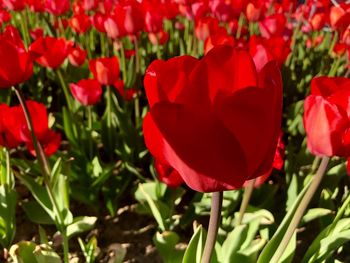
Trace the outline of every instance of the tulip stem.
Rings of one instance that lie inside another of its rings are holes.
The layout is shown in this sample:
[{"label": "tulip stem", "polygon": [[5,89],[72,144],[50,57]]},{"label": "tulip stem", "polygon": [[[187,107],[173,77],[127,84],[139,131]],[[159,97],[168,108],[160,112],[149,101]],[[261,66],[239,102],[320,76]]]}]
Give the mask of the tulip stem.
[{"label": "tulip stem", "polygon": [[312,181],[309,187],[297,209],[287,229],[285,234],[282,239],[279,245],[270,262],[271,263],[277,263],[283,255],[288,245],[290,240],[299,224],[303,216],[305,211],[307,208],[323,178],[324,177],[329,160],[329,157],[323,157],[320,165],[316,173],[312,179]]},{"label": "tulip stem", "polygon": [[53,209],[58,218],[57,221],[58,221],[56,226],[61,233],[63,238],[64,262],[67,263],[69,262],[68,257],[68,238],[66,234],[66,228],[63,216],[60,210],[52,188],[50,179],[51,173],[50,167],[43,149],[35,134],[34,128],[31,116],[27,106],[24,98],[20,90],[16,87],[12,87],[18,99],[23,110],[27,125],[30,132],[34,148],[43,176],[47,192],[53,207]]},{"label": "tulip stem", "polygon": [[236,225],[237,226],[241,225],[243,220],[244,214],[247,208],[251,197],[254,189],[254,186],[256,179],[252,179],[254,180],[250,180],[247,187],[245,188],[243,197],[240,208],[239,213],[238,219]]},{"label": "tulip stem", "polygon": [[202,258],[201,263],[210,263],[211,258],[213,250],[215,246],[217,235],[221,217],[221,212],[223,196],[223,192],[219,192],[213,192],[212,195],[211,209],[209,223],[208,230],[208,234],[206,240],[203,254]]},{"label": "tulip stem", "polygon": [[73,107],[70,95],[69,94],[68,88],[64,80],[62,73],[60,69],[57,69],[56,72],[60,82],[62,88],[66,99],[68,109],[70,113],[72,113]]},{"label": "tulip stem", "polygon": [[89,133],[90,133],[88,137],[89,143],[89,158],[92,159],[93,157],[93,144],[92,135],[93,131],[92,126],[92,107],[90,104],[87,108],[88,126]]}]

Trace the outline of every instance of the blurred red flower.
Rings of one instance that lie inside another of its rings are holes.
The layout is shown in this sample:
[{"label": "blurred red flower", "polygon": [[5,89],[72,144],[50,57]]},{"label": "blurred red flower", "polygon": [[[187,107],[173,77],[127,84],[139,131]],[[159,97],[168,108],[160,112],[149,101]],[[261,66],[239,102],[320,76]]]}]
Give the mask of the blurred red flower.
[{"label": "blurred red flower", "polygon": [[97,80],[91,79],[84,79],[75,84],[73,83],[70,84],[70,89],[75,99],[80,103],[85,106],[89,105],[93,105],[97,103],[100,99],[102,94],[102,89],[100,84]]},{"label": "blurred red flower", "polygon": [[26,50],[18,32],[13,26],[7,26],[4,31],[0,36],[0,58],[1,56],[0,65],[0,88],[8,88],[15,85],[19,84],[29,79],[32,74],[33,70],[33,65],[29,54]]},{"label": "blurred red flower", "polygon": [[83,13],[84,14],[77,14],[70,18],[69,20],[69,24],[73,30],[77,33],[82,34],[86,32],[91,26],[91,22],[89,16]]},{"label": "blurred red flower", "polygon": [[[59,147],[61,139],[61,136],[53,131],[48,127],[48,118],[47,111],[44,104],[39,103],[31,100],[25,101],[32,119],[34,131],[38,141],[42,144],[44,151],[48,156],[56,152]],[[7,136],[9,136],[13,139],[18,143],[25,143],[29,151],[33,154],[33,144],[31,136],[24,114],[23,110],[21,106],[14,106],[7,109],[6,115],[3,115],[2,120],[6,127],[7,132]]]},{"label": "blurred red flower", "polygon": [[69,11],[70,7],[70,1],[68,0],[45,0],[45,9],[50,13],[57,16],[60,15],[62,15]]},{"label": "blurred red flower", "polygon": [[119,63],[117,57],[102,57],[104,58],[92,59],[89,62],[89,68],[92,73],[94,77],[100,84],[105,85],[111,85],[116,82],[119,78]]},{"label": "blurred red flower", "polygon": [[338,77],[317,77],[312,80],[311,85],[311,94],[305,99],[304,106],[304,125],[307,137],[307,144],[308,148],[312,154],[320,156],[350,156],[350,106],[349,102],[350,92],[350,79]]},{"label": "blurred red flower", "polygon": [[144,81],[147,96],[151,111],[146,116],[143,124],[144,138],[148,148],[157,161],[163,164],[168,164],[179,173],[188,186],[195,190],[202,192],[212,192],[240,188],[246,180],[253,179],[269,171],[272,165],[278,140],[280,130],[282,107],[282,85],[280,72],[276,63],[270,62],[257,74],[253,60],[247,52],[227,46],[217,46],[200,60],[187,56],[176,57],[166,61],[156,60],[148,67]]},{"label": "blurred red flower", "polygon": [[87,54],[87,51],[83,50],[80,46],[76,45],[76,46],[71,48],[68,57],[69,61],[72,65],[77,67],[82,65],[85,62]]},{"label": "blurred red flower", "polygon": [[59,68],[67,57],[71,49],[72,43],[63,38],[56,38],[48,36],[46,37],[42,37],[36,40],[30,45],[29,50],[30,53],[37,63],[44,67],[48,67],[54,69]]}]

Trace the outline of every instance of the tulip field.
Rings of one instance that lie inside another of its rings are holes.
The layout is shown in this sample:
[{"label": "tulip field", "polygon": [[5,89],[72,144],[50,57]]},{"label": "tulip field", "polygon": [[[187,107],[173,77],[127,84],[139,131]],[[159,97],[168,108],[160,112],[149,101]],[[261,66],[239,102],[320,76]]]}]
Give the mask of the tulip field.
[{"label": "tulip field", "polygon": [[134,262],[147,263],[331,263],[350,262],[350,1],[344,0],[19,0],[0,0],[0,262],[33,263],[103,262],[108,263]]}]

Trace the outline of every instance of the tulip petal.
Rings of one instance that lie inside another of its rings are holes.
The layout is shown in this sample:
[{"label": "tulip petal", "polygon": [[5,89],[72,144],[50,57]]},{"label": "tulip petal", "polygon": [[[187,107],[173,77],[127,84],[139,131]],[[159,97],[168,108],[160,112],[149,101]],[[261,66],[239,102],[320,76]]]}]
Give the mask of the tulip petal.
[{"label": "tulip petal", "polygon": [[207,114],[182,105],[162,102],[154,105],[144,121],[144,129],[146,144],[154,156],[159,160],[168,163],[178,171],[186,183],[193,189],[202,192],[207,192],[231,189],[235,189],[241,187],[247,177],[246,162],[244,154],[239,143],[221,123],[215,118]]}]

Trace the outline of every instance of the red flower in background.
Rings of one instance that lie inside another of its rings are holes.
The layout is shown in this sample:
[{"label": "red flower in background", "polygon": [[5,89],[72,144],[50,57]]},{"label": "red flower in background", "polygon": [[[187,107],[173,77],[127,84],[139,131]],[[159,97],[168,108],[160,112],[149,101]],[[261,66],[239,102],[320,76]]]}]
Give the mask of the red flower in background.
[{"label": "red flower in background", "polygon": [[31,44],[29,48],[30,53],[37,63],[44,67],[48,67],[54,69],[59,68],[67,57],[71,49],[72,43],[63,38],[56,38],[48,36],[49,37],[42,37],[38,39]]},{"label": "red flower in background", "polygon": [[2,24],[10,21],[11,20],[11,16],[10,13],[4,10],[0,10],[0,26],[2,26]]},{"label": "red flower in background", "polygon": [[228,34],[226,29],[222,27],[220,27],[214,34],[209,36],[206,40],[204,44],[204,53],[207,54],[210,50],[216,46],[221,45],[229,45],[233,47],[235,45],[235,41],[234,37]]},{"label": "red flower in background", "polygon": [[[53,131],[48,127],[48,117],[45,105],[34,101],[29,100],[25,101],[32,119],[34,131],[38,141],[42,144],[44,151],[48,156],[56,152],[59,147],[61,139],[61,136]],[[12,137],[16,142],[21,143],[25,143],[29,151],[33,154],[33,144],[26,120],[21,106],[15,106],[7,109],[7,114],[2,116],[3,125],[5,124],[8,135]]]},{"label": "red flower in background", "polygon": [[60,15],[62,15],[69,11],[70,7],[70,1],[68,0],[45,0],[45,9],[50,13],[57,16]]},{"label": "red flower in background", "polygon": [[36,12],[44,12],[45,10],[45,1],[47,0],[26,0],[26,3],[29,7],[31,11]]},{"label": "red flower in background", "polygon": [[23,0],[2,0],[0,3],[1,3],[3,7],[9,10],[14,11],[20,11],[24,9],[25,5],[25,1]]},{"label": "red flower in background", "polygon": [[102,94],[102,89],[100,84],[97,80],[91,79],[84,79],[77,82],[79,83],[74,84],[74,83],[70,84],[70,89],[75,99],[79,101],[79,103],[80,103],[85,106],[89,105],[93,105],[97,103],[100,99]]},{"label": "red flower in background", "polygon": [[37,39],[44,36],[44,30],[41,28],[38,28],[30,30],[30,32],[29,32],[31,37],[33,37],[31,38],[35,40]]},{"label": "red flower in background", "polygon": [[0,146],[1,146],[9,148],[15,148],[19,146],[21,142],[16,139],[12,134],[11,131],[10,133],[11,129],[6,121],[5,117],[12,113],[9,106],[5,104],[0,104]]},{"label": "red flower in background", "polygon": [[263,20],[259,22],[259,26],[262,36],[266,38],[269,38],[273,36],[281,36],[284,31],[286,27],[286,17],[282,14],[274,14],[267,17]]},{"label": "red flower in background", "polygon": [[205,17],[198,20],[196,20],[195,27],[195,36],[200,40],[204,41],[211,35],[216,33],[219,29],[219,21],[215,18],[209,17]]},{"label": "red flower in background", "polygon": [[123,98],[123,99],[127,101],[132,101],[130,100],[134,99],[137,94],[137,90],[133,88],[125,88],[125,86],[123,80],[119,79],[114,84],[114,86],[118,92]]},{"label": "red flower in background", "polygon": [[320,156],[350,156],[350,106],[349,102],[350,92],[350,79],[345,78],[317,77],[312,80],[311,85],[311,93],[306,99],[304,103],[304,125],[307,137],[307,142],[308,148],[312,154]]},{"label": "red flower in background", "polygon": [[83,50],[80,46],[76,45],[75,47],[72,47],[68,56],[69,61],[72,65],[77,67],[82,65],[85,62],[87,54],[87,51]]},{"label": "red flower in background", "polygon": [[0,65],[0,88],[8,88],[15,85],[19,84],[29,79],[32,74],[33,66],[30,56],[27,52],[17,30],[12,26],[7,26],[4,32],[0,36],[0,58],[1,56]]},{"label": "red flower in background", "polygon": [[147,147],[155,158],[160,163],[169,165],[178,172],[187,185],[196,191],[209,192],[240,188],[246,180],[255,178],[269,171],[272,165],[279,135],[280,129],[282,106],[282,85],[280,72],[276,64],[272,62],[267,64],[264,69],[257,73],[253,61],[247,52],[227,46],[217,46],[201,60],[186,56],[177,57],[167,61],[157,60],[152,63],[147,70],[144,82],[146,93],[150,107],[150,112],[146,115],[143,125],[144,136]]},{"label": "red flower in background", "polygon": [[289,41],[285,41],[283,37],[272,37],[267,39],[252,35],[249,40],[249,51],[253,59],[257,69],[259,72],[269,61],[274,60],[278,62],[279,66],[282,66],[287,58],[291,51]]},{"label": "red flower in background", "polygon": [[341,31],[345,29],[349,26],[350,22],[350,4],[342,4],[338,6],[332,6],[330,10],[330,23],[333,28]]},{"label": "red flower in background", "polygon": [[111,85],[115,83],[119,78],[119,63],[117,57],[109,57],[111,58],[103,57],[105,58],[91,59],[89,62],[89,68],[92,73],[94,77],[100,84],[105,85]]},{"label": "red flower in background", "polygon": [[82,34],[86,32],[91,26],[91,22],[89,16],[88,16],[85,14],[77,14],[70,18],[69,20],[69,24],[73,30],[77,33]]}]

